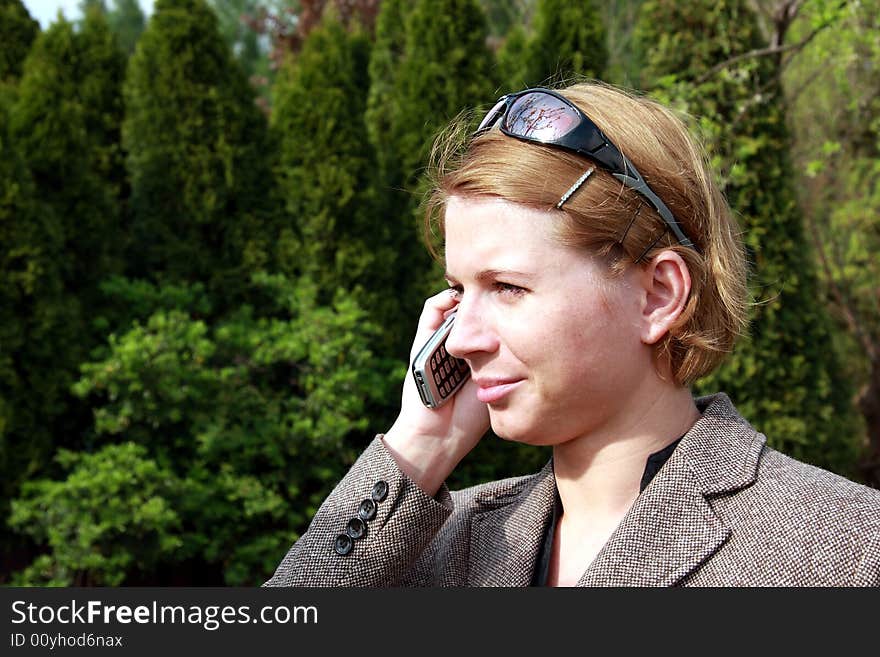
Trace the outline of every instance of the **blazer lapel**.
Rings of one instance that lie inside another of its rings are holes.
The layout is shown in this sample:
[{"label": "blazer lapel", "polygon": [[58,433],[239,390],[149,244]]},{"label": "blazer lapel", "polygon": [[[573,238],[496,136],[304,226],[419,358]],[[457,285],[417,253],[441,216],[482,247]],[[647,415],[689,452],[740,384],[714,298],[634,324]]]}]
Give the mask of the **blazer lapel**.
[{"label": "blazer lapel", "polygon": [[690,572],[723,544],[731,531],[716,517],[697,484],[688,474],[687,469],[675,463],[672,456],[662,470],[638,498],[631,509],[579,581],[579,586],[671,586]]},{"label": "blazer lapel", "polygon": [[732,531],[715,515],[710,502],[713,495],[731,492],[754,482],[764,439],[738,415],[726,395],[697,400],[703,416],[685,436],[669,460],[642,493],[578,583],[584,586],[671,586],[679,582],[713,554],[727,539]]},{"label": "blazer lapel", "polygon": [[536,559],[544,538],[545,531],[552,515],[556,487],[551,462],[538,473],[513,489],[496,491],[477,501],[483,508],[474,513],[471,519],[471,536],[468,563],[468,586],[530,586]]}]

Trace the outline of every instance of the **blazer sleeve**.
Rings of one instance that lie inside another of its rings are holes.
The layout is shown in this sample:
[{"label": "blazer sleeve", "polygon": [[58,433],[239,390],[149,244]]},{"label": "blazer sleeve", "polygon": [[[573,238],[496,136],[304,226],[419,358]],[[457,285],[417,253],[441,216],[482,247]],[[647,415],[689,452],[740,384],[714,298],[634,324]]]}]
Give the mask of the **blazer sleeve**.
[{"label": "blazer sleeve", "polygon": [[368,586],[377,587],[392,586],[402,578],[452,513],[453,505],[449,491],[445,483],[434,498],[429,497],[414,482],[401,472],[379,435],[370,444],[320,507],[307,530],[293,545],[265,586]]},{"label": "blazer sleeve", "polygon": [[853,586],[872,587],[880,587],[880,536],[876,531],[870,540],[857,569],[852,584]]}]

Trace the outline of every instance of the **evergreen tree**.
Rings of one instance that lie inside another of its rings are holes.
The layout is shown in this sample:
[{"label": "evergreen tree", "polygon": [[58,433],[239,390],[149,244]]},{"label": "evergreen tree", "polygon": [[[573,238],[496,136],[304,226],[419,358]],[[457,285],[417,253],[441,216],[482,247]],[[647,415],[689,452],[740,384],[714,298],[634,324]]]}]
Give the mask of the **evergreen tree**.
[{"label": "evergreen tree", "polygon": [[668,93],[684,105],[690,114],[699,116],[711,153],[724,176],[725,193],[743,223],[744,237],[753,268],[751,288],[756,300],[748,338],[740,342],[734,354],[717,373],[700,383],[700,390],[719,389],[728,392],[743,414],[768,436],[772,444],[793,456],[847,473],[854,465],[858,443],[850,403],[850,390],[842,376],[832,343],[829,322],[823,307],[819,305],[816,273],[792,182],[791,144],[786,125],[786,108],[778,84],[777,61],[770,57],[752,57],[712,74],[712,68],[737,55],[764,46],[755,15],[744,0],[678,3],[655,0],[644,4],[638,32],[647,54],[647,74],[667,85]]},{"label": "evergreen tree", "polygon": [[[124,57],[117,47],[103,17],[98,11],[90,10],[79,34],[67,20],[59,19],[37,40],[19,87],[19,97],[11,119],[11,130],[42,197],[63,223],[64,244],[63,269],[66,291],[76,298],[94,314],[99,303],[98,286],[101,280],[118,269],[116,254],[121,244],[118,205],[124,179],[118,143],[122,113],[121,86],[124,70]],[[85,340],[82,344],[70,346],[72,352],[88,348],[92,340]]]},{"label": "evergreen tree", "polygon": [[104,0],[81,0],[79,4],[79,8],[82,15],[84,16],[91,12],[97,12],[106,18],[107,11],[107,7]]},{"label": "evergreen tree", "polygon": [[138,0],[114,0],[113,7],[108,10],[107,17],[108,22],[121,48],[129,55],[133,53],[138,40],[145,28],[145,17]]},{"label": "evergreen tree", "polygon": [[63,233],[60,221],[46,204],[41,201],[26,165],[8,134],[8,108],[0,103],[0,262],[0,519],[0,552],[8,556],[10,571],[18,561],[25,547],[21,539],[12,536],[7,526],[10,500],[16,495],[22,482],[44,473],[53,450],[52,420],[63,413],[63,401],[71,374],[58,377],[58,361],[68,364],[58,345],[72,345],[77,336],[66,329],[78,322],[77,303],[65,295],[60,266],[63,249]]},{"label": "evergreen tree", "polygon": [[0,82],[16,80],[21,75],[23,63],[39,30],[39,24],[32,18],[21,0],[0,0],[0,59]]},{"label": "evergreen tree", "polygon": [[218,311],[235,305],[251,272],[266,265],[273,240],[270,211],[271,191],[265,188],[272,175],[265,120],[255,105],[252,91],[218,31],[217,19],[203,0],[158,0],[151,20],[130,62],[125,85],[126,116],[122,131],[132,189],[132,243],[128,258],[130,275],[154,281],[206,282],[211,292],[220,294]]},{"label": "evergreen tree", "polygon": [[[490,54],[486,46],[487,28],[484,14],[476,0],[419,0],[410,6],[401,2],[390,2],[383,6],[377,25],[377,41],[370,64],[371,87],[367,118],[370,135],[376,144],[382,177],[379,212],[390,225],[397,255],[394,288],[405,320],[402,336],[410,332],[424,299],[442,283],[440,272],[435,269],[420,240],[421,218],[417,210],[424,169],[435,134],[463,109],[493,101],[493,88],[490,79]],[[402,338],[395,349],[399,357],[406,358],[410,347],[408,338]]]},{"label": "evergreen tree", "polygon": [[[36,586],[115,586],[124,583],[126,575],[135,570],[152,573],[159,562],[183,547],[177,531],[180,524],[179,514],[172,505],[180,487],[172,472],[148,457],[144,448],[131,442],[118,445],[106,445],[94,453],[60,450],[57,460],[68,476],[60,482],[44,479],[24,484],[22,498],[13,502],[10,524],[48,547],[52,552],[41,554],[22,572],[14,576],[13,583]],[[156,585],[156,579],[144,583]]]},{"label": "evergreen tree", "polygon": [[[84,109],[85,128],[93,144],[91,155],[92,163],[90,168],[97,173],[108,187],[117,215],[122,214],[118,203],[128,196],[124,158],[121,146],[121,126],[123,118],[122,88],[125,76],[126,58],[113,34],[109,21],[109,16],[96,11],[86,11],[78,35],[82,55],[78,83],[80,101]],[[116,252],[121,245],[120,230],[113,230],[105,237],[109,248]],[[117,262],[111,269],[116,272],[119,268]]]},{"label": "evergreen tree", "polygon": [[375,211],[375,155],[367,137],[364,119],[368,82],[369,42],[357,29],[350,35],[334,16],[326,14],[321,24],[310,32],[297,56],[287,58],[274,89],[272,124],[273,142],[279,146],[278,183],[287,213],[288,250],[280,266],[291,274],[308,276],[326,296],[323,301],[331,301],[338,290],[353,291],[365,307],[370,307],[388,320],[389,329],[401,328],[397,301],[390,293],[393,253],[390,223]]},{"label": "evergreen tree", "polygon": [[635,88],[640,78],[644,59],[640,43],[634,36],[639,11],[643,0],[620,0],[612,3],[605,3],[601,9],[607,36],[607,64],[603,78],[626,88]]},{"label": "evergreen tree", "polygon": [[402,188],[412,192],[417,186],[436,132],[463,109],[492,101],[491,55],[486,47],[487,29],[485,17],[478,3],[472,0],[418,0],[413,3],[390,0],[383,3],[377,22],[376,39],[370,62],[370,89],[367,112],[368,132],[376,148],[384,189]]},{"label": "evergreen tree", "polygon": [[497,53],[497,77],[501,82],[502,86],[499,95],[519,91],[530,86],[527,81],[530,77],[528,70],[530,62],[528,50],[529,42],[525,28],[518,23],[509,31]]},{"label": "evergreen tree", "polygon": [[525,10],[532,5],[534,0],[479,0],[486,15],[491,37],[502,37],[509,34],[511,30],[521,23]]},{"label": "evergreen tree", "polygon": [[606,69],[608,57],[605,31],[600,13],[592,1],[588,0],[573,3],[566,0],[538,0],[535,14],[533,19],[534,31],[527,50],[527,80],[529,87],[553,80],[564,80],[576,75],[597,78],[602,77]]},{"label": "evergreen tree", "polygon": [[369,63],[369,89],[365,120],[368,135],[376,156],[378,176],[375,183],[377,194],[374,200],[375,215],[382,218],[390,231],[390,238],[397,256],[388,272],[398,278],[389,288],[396,291],[387,300],[396,302],[401,334],[391,339],[390,351],[402,360],[407,359],[410,345],[406,327],[411,327],[412,317],[417,316],[419,299],[423,294],[422,284],[424,273],[430,264],[423,254],[419,244],[417,224],[413,217],[415,203],[411,192],[405,188],[409,176],[405,167],[401,141],[402,119],[405,112],[406,100],[402,90],[401,70],[406,44],[406,29],[407,17],[412,11],[412,4],[401,0],[383,0],[377,17],[375,36]]},{"label": "evergreen tree", "polygon": [[436,133],[463,109],[490,103],[495,99],[491,78],[491,56],[486,46],[487,26],[484,13],[476,0],[416,0],[406,17],[404,51],[400,66],[398,90],[401,111],[389,136],[396,141],[406,188],[414,191],[426,162]]},{"label": "evergreen tree", "polygon": [[10,258],[3,269],[8,277],[6,327],[3,399],[10,400],[4,436],[6,484],[13,490],[22,479],[46,473],[57,446],[80,446],[91,420],[89,409],[68,393],[85,355],[99,342],[94,321],[105,311],[98,284],[117,267],[112,253],[119,247],[120,235],[116,205],[122,178],[117,144],[121,109],[122,60],[100,14],[92,12],[78,34],[71,24],[61,18],[37,39],[24,67],[15,104],[10,108],[8,158],[11,169],[9,207],[16,210],[8,216]]},{"label": "evergreen tree", "polygon": [[209,4],[218,17],[221,34],[232,50],[233,54],[245,71],[249,78],[255,75],[267,75],[269,71],[268,51],[260,46],[260,34],[249,22],[257,20],[261,12],[266,12],[267,0],[210,0]]},{"label": "evergreen tree", "polygon": [[[382,185],[380,190],[383,195],[399,193],[404,177],[396,140],[390,137],[398,122],[402,104],[400,93],[399,71],[405,45],[405,21],[410,5],[402,0],[383,0],[377,19],[375,38],[369,62],[369,76],[370,82],[365,120],[370,140],[375,149]],[[395,207],[405,207],[407,199],[403,199]]]}]

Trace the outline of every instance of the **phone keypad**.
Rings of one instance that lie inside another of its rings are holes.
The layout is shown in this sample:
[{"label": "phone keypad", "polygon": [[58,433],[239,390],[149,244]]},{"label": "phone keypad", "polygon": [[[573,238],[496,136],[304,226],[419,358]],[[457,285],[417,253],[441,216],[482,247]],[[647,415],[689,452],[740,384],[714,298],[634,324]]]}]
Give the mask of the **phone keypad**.
[{"label": "phone keypad", "polygon": [[454,357],[446,351],[445,346],[441,344],[430,360],[430,367],[435,384],[442,397],[446,397],[451,394],[466,376],[469,370],[465,361]]}]

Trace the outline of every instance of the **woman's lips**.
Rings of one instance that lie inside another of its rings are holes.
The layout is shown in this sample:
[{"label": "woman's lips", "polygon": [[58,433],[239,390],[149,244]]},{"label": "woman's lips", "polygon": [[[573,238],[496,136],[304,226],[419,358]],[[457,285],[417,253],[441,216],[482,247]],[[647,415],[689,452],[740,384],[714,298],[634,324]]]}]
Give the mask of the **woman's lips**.
[{"label": "woman's lips", "polygon": [[489,404],[499,401],[504,397],[523,381],[522,379],[516,380],[484,380],[476,380],[478,388],[477,391],[477,397],[479,401]]}]

